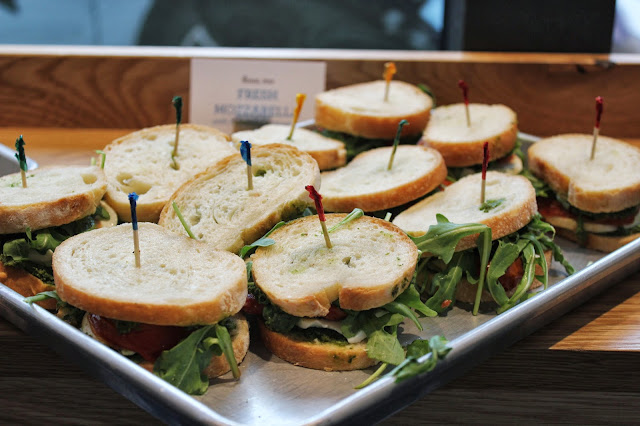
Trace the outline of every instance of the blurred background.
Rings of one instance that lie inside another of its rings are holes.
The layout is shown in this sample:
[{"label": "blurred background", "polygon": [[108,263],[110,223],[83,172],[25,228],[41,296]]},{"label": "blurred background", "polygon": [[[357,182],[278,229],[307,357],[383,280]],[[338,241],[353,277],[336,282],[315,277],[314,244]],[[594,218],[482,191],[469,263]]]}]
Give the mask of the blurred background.
[{"label": "blurred background", "polygon": [[640,52],[640,0],[475,0],[245,0],[233,2],[218,0],[0,0],[0,44],[114,45],[280,47],[434,50],[577,52]]}]

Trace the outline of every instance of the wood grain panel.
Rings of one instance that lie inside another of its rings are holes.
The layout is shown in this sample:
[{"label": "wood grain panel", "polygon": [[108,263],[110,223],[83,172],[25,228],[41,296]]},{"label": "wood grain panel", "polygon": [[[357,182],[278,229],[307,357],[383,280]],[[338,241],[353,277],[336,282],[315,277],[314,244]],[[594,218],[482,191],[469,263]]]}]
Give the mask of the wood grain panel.
[{"label": "wood grain panel", "polygon": [[460,96],[456,83],[462,77],[471,85],[470,97],[473,102],[502,103],[509,105],[518,113],[521,130],[542,136],[570,132],[590,132],[593,125],[595,95],[605,97],[605,112],[601,133],[616,137],[637,137],[640,133],[640,120],[636,119],[635,106],[640,103],[640,91],[631,90],[640,79],[640,56],[599,55],[427,52],[306,50],[294,49],[244,49],[106,48],[22,49],[5,47],[0,50],[0,126],[82,127],[87,128],[130,128],[150,126],[173,121],[173,110],[168,100],[175,94],[188,95],[190,57],[292,60],[327,61],[327,88],[381,78],[382,64],[388,60],[395,60],[399,66],[397,78],[413,83],[425,83],[432,88],[440,104],[459,102]]},{"label": "wood grain panel", "polygon": [[0,126],[84,127],[89,128],[136,128],[167,123],[175,119],[175,113],[170,101],[174,95],[182,95],[188,105],[189,61],[184,59],[156,58],[91,57],[57,56],[0,56]]}]

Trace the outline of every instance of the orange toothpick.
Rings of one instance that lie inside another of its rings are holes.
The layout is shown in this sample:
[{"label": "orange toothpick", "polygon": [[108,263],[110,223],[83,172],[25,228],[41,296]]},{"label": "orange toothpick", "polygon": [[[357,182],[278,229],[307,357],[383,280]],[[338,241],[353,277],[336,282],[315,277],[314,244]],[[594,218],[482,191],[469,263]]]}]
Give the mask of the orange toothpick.
[{"label": "orange toothpick", "polygon": [[294,131],[303,105],[306,98],[306,94],[300,93],[296,93],[296,106],[294,110],[293,119],[289,135],[286,139],[291,140],[293,136]]},{"label": "orange toothpick", "polygon": [[394,74],[396,74],[397,70],[394,62],[388,62],[384,64],[384,68],[383,77],[384,78],[386,83],[385,87],[384,102],[388,101],[388,97],[389,93],[390,83],[392,79]]}]

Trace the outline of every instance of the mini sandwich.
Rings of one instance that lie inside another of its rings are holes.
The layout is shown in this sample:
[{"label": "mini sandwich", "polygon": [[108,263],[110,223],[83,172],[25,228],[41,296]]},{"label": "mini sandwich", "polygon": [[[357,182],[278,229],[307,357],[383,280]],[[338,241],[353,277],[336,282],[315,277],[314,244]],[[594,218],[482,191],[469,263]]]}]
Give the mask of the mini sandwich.
[{"label": "mini sandwich", "polygon": [[541,213],[547,221],[555,227],[560,235],[567,237],[589,248],[606,252],[615,250],[640,236],[640,176],[637,171],[640,166],[640,149],[619,140],[602,136],[598,137],[593,159],[591,159],[593,136],[584,134],[569,134],[546,138],[535,143],[528,149],[529,167],[532,173],[545,182],[548,186],[538,201]]},{"label": "mini sandwich", "polygon": [[347,86],[323,92],[316,96],[316,106],[315,121],[317,126],[325,131],[328,136],[344,141],[347,148],[347,159],[351,159],[359,153],[369,149],[393,144],[399,120],[406,119],[411,125],[403,127],[401,143],[417,143],[428,121],[433,102],[430,96],[417,87],[401,81],[390,81],[388,96],[385,101],[386,82],[381,80]]},{"label": "mini sandwich", "polygon": [[451,177],[454,180],[466,175],[481,171],[483,159],[483,144],[488,141],[489,145],[490,158],[489,169],[518,174],[523,170],[522,160],[515,154],[518,130],[516,113],[505,105],[469,104],[470,126],[467,122],[464,103],[436,107],[431,114],[431,118],[425,130],[420,143],[438,150],[443,156]]},{"label": "mini sandwich", "polygon": [[104,170],[107,180],[107,191],[105,199],[116,211],[123,221],[132,221],[127,195],[133,191],[139,195],[138,210],[137,214],[140,221],[157,222],[162,209],[174,192],[184,183],[227,156],[237,152],[229,141],[229,136],[212,127],[184,124],[180,128],[177,155],[173,155],[174,147],[176,143],[176,125],[166,125],[143,129],[117,139],[105,147],[107,159]]},{"label": "mini sandwich", "polygon": [[208,244],[172,233],[157,225],[149,223],[139,223],[140,266],[136,267],[133,252],[132,226],[128,224],[88,232],[69,239],[60,245],[53,255],[53,267],[57,294],[62,302],[86,312],[82,325],[83,331],[109,346],[126,354],[170,383],[190,394],[202,394],[207,388],[209,379],[223,374],[231,368],[238,377],[237,363],[243,359],[248,349],[249,335],[247,322],[239,312],[244,304],[247,296],[247,276],[244,262],[238,256],[215,248]]},{"label": "mini sandwich", "polygon": [[299,217],[311,203],[304,189],[305,185],[318,185],[320,177],[317,163],[311,156],[289,145],[274,144],[259,146],[251,150],[251,161],[252,189],[248,189],[247,165],[239,153],[229,156],[184,185],[172,196],[160,215],[159,224],[167,229],[185,235],[185,229],[173,206],[174,202],[197,240],[207,241],[218,248],[235,252],[259,238],[279,221]]},{"label": "mini sandwich", "polygon": [[[106,179],[100,167],[62,166],[58,167],[44,167],[26,172],[27,187],[23,189],[20,172],[0,177],[0,282],[24,296],[31,296],[44,291],[53,290],[54,281],[51,266],[51,258],[58,245],[68,238],[96,227],[117,223],[116,213],[100,202],[106,190]],[[44,301],[41,306],[51,309],[55,309],[55,301]]]},{"label": "mini sandwich", "polygon": [[[487,171],[486,180],[486,202],[480,203],[481,174],[469,175],[450,185],[443,191],[424,199],[397,216],[392,222],[416,239],[432,232],[430,227],[438,225],[444,229],[448,226],[464,228],[468,224],[482,224],[491,230],[491,243],[486,242],[480,246],[485,256],[484,261],[477,255],[478,231],[459,240],[442,237],[440,245],[454,244],[456,254],[445,264],[435,257],[429,258],[420,265],[432,274],[430,282],[424,289],[428,295],[427,306],[438,312],[443,312],[457,300],[467,303],[474,303],[475,312],[481,302],[496,302],[499,312],[509,309],[527,296],[527,291],[546,284],[551,254],[572,274],[573,269],[564,259],[560,250],[553,242],[553,227],[542,221],[538,213],[534,188],[525,177]],[[481,265],[483,261],[486,268],[486,286],[482,280],[484,276]],[[482,292],[477,290],[482,285]]]},{"label": "mini sandwich", "polygon": [[417,321],[412,308],[427,314],[431,313],[422,303],[412,284],[418,253],[416,246],[406,234],[389,222],[366,216],[351,220],[354,215],[326,214],[326,223],[332,246],[328,248],[316,216],[308,216],[290,222],[268,235],[273,245],[259,247],[251,257],[254,284],[250,284],[250,295],[244,312],[258,314],[262,339],[267,348],[281,359],[304,367],[329,371],[362,369],[380,362],[398,364],[404,360],[404,351],[397,338],[398,326],[407,317]]},{"label": "mini sandwich", "polygon": [[444,181],[447,175],[447,169],[441,155],[434,149],[413,145],[399,145],[391,161],[393,147],[383,147],[364,152],[355,157],[347,166],[330,172],[323,172],[321,176],[324,207],[329,212],[349,212],[356,208],[360,208],[366,212],[382,211],[403,205],[424,196],[436,188]]},{"label": "mini sandwich", "polygon": [[257,146],[276,143],[290,145],[310,154],[317,162],[320,170],[334,169],[343,166],[346,162],[346,150],[343,142],[322,135],[322,134],[303,128],[297,128],[290,140],[288,137],[290,130],[290,126],[279,124],[267,124],[258,129],[236,132],[231,135],[233,142],[238,146],[243,139],[249,141],[253,146]]}]

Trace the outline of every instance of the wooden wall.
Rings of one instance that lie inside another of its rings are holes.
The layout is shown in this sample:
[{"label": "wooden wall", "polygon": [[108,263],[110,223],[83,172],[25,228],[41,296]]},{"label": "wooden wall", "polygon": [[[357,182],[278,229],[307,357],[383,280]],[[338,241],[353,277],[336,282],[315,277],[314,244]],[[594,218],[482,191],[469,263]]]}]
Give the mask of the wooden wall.
[{"label": "wooden wall", "polygon": [[166,100],[177,94],[189,95],[190,57],[326,61],[327,65],[327,88],[380,78],[384,61],[395,60],[398,68],[397,78],[408,82],[428,84],[435,93],[439,104],[459,102],[461,97],[456,83],[461,77],[469,83],[471,102],[505,103],[518,113],[521,131],[541,135],[572,132],[590,132],[593,126],[595,96],[603,96],[605,100],[602,134],[626,138],[640,137],[637,107],[640,103],[640,56],[614,55],[429,52],[321,50],[304,49],[154,48],[34,47],[0,46],[0,127],[21,127],[139,128],[173,121],[174,110]]}]

